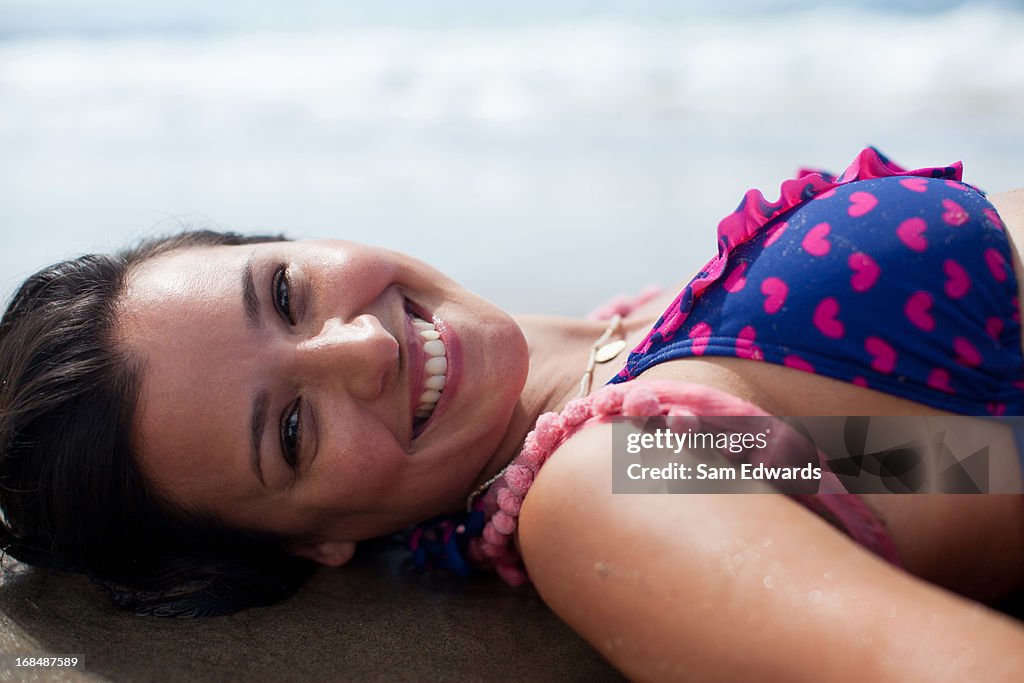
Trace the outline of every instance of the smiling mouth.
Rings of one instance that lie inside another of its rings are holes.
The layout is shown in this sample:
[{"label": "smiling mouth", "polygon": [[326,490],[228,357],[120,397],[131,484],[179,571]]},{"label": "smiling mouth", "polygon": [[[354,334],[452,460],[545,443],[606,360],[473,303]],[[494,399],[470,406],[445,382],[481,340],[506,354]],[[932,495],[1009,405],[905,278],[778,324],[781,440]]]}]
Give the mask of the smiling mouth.
[{"label": "smiling mouth", "polygon": [[417,404],[414,409],[413,426],[413,437],[418,436],[424,429],[441,397],[447,381],[447,351],[438,331],[432,322],[425,320],[414,313],[410,313],[416,339],[420,342],[425,360]]}]

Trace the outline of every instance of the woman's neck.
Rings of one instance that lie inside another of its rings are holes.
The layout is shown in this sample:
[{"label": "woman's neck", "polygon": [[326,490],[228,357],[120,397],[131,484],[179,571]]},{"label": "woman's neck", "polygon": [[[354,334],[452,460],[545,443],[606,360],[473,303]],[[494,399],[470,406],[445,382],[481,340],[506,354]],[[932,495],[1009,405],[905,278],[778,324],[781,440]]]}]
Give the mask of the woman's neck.
[{"label": "woman's neck", "polygon": [[[516,317],[528,344],[530,365],[526,384],[499,447],[491,458],[477,483],[481,484],[497,474],[519,453],[524,439],[542,413],[560,410],[578,394],[581,377],[586,369],[589,352],[595,341],[608,327],[608,321],[600,321],[550,316],[531,315]],[[606,381],[620,368],[626,356],[624,351],[615,361],[599,368],[613,368],[595,376],[593,385],[598,386]],[[628,327],[636,329],[636,322]]]}]

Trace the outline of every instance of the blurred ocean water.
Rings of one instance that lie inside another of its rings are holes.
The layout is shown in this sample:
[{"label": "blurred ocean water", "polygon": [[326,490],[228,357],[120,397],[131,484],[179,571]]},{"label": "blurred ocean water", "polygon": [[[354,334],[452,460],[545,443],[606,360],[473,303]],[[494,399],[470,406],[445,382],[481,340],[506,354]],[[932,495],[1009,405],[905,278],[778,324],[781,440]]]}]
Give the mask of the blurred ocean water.
[{"label": "blurred ocean water", "polygon": [[681,280],[713,254],[715,225],[749,187],[761,187],[770,198],[799,164],[841,169],[868,143],[910,167],[964,160],[967,180],[993,192],[1024,186],[1024,2],[933,1],[781,2],[638,2],[414,2],[205,3],[93,2],[84,7],[70,0],[0,0],[0,286],[7,297],[25,275],[52,261],[191,223],[241,230],[282,231],[297,237],[342,237],[386,246],[419,255],[485,296],[515,310],[578,313],[615,292]]}]

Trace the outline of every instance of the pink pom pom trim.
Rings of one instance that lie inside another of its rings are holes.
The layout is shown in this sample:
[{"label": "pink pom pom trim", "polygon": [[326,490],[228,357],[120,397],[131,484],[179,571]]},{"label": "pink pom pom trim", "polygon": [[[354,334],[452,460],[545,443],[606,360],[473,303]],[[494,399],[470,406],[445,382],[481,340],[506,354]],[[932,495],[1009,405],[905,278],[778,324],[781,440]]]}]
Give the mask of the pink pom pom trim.
[{"label": "pink pom pom trim", "polygon": [[528,580],[526,572],[522,569],[514,565],[497,565],[495,568],[496,573],[510,586],[517,587],[525,584]]},{"label": "pink pom pom trim", "polygon": [[496,530],[500,533],[506,535],[510,535],[516,530],[517,524],[516,519],[503,511],[498,510],[492,518],[491,522]]},{"label": "pink pom pom trim", "polygon": [[483,528],[482,537],[487,543],[497,546],[503,546],[510,540],[510,536],[503,534],[496,529],[493,524],[488,524]]},{"label": "pink pom pom trim", "polygon": [[498,491],[496,498],[500,510],[513,517],[518,516],[520,510],[522,498],[513,493],[510,489],[502,489]]},{"label": "pink pom pom trim", "polygon": [[523,497],[529,489],[533,481],[533,472],[527,466],[520,464],[513,464],[508,468],[503,477],[507,487],[516,495]]},{"label": "pink pom pom trim", "polygon": [[548,454],[547,450],[540,448],[534,440],[528,440],[524,445],[517,460],[533,471],[538,471],[543,464]]},{"label": "pink pom pom trim", "polygon": [[[475,564],[492,567],[507,583],[518,587],[529,579],[512,539],[517,530],[520,509],[540,467],[565,440],[595,419],[628,411],[638,416],[667,414],[684,423],[693,420],[699,425],[699,416],[729,415],[770,416],[755,406],[730,394],[702,385],[656,380],[635,384],[607,385],[587,398],[572,402],[560,413],[547,413],[540,418],[534,431],[527,436],[520,454],[490,488],[484,499],[484,508],[490,517],[486,522],[481,536],[470,540],[468,556]],[[839,495],[793,495],[794,499],[815,511],[827,511],[858,542],[897,566],[901,566],[896,548],[881,523],[856,495],[843,493],[841,487],[826,493]],[[581,421],[581,415],[591,416]]]},{"label": "pink pom pom trim", "polygon": [[545,450],[550,450],[566,435],[565,424],[560,415],[552,412],[541,415],[538,419],[534,433],[538,446]]},{"label": "pink pom pom trim", "polygon": [[564,422],[567,428],[572,428],[580,425],[591,417],[593,413],[590,402],[585,399],[573,399],[562,412]]},{"label": "pink pom pom trim", "polygon": [[629,416],[652,416],[661,414],[661,405],[654,393],[640,386],[636,391],[630,392],[624,399],[622,405],[622,414]]},{"label": "pink pom pom trim", "polygon": [[484,543],[481,547],[484,556],[492,560],[497,560],[503,557],[507,554],[506,546],[496,544]]}]

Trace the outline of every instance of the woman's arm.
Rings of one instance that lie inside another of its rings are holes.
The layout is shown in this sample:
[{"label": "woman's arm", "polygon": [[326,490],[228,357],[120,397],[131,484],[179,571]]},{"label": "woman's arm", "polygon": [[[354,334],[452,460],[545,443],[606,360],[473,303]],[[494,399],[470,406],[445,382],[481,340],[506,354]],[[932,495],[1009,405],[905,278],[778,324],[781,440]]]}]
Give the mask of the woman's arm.
[{"label": "woman's arm", "polygon": [[893,568],[856,545],[819,518],[781,494],[612,495],[610,424],[585,428],[564,444],[544,467],[525,500],[520,517],[519,542],[531,578],[547,604],[625,674],[638,680],[881,681],[1007,681],[1024,679],[1024,629],[1012,620]]}]

